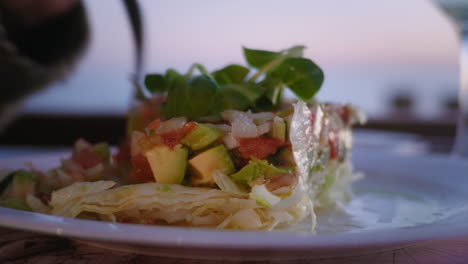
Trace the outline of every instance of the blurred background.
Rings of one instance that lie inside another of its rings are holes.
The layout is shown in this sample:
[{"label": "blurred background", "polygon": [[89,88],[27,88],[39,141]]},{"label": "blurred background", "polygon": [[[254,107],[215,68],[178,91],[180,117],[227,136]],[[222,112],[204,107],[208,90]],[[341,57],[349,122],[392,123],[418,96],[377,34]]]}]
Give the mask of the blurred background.
[{"label": "blurred background", "polygon": [[[141,0],[146,38],[146,72],[162,72],[170,66],[184,72],[194,62],[202,63],[210,70],[218,69],[229,63],[243,63],[242,46],[261,49],[279,50],[296,45],[303,45],[307,47],[305,56],[315,61],[325,71],[325,82],[317,97],[322,100],[359,105],[370,117],[370,128],[424,132],[451,137],[457,111],[458,71],[458,46],[455,32],[447,18],[427,0],[394,0],[390,1],[358,0],[349,1],[335,0],[322,1],[316,0],[259,0],[255,1],[241,0],[234,1],[202,0],[198,1],[182,0],[163,1]],[[25,104],[23,115],[112,116],[117,118],[124,115],[129,106],[132,93],[129,77],[133,69],[134,55],[130,28],[122,2],[109,0],[94,1],[86,0],[86,5],[92,32],[91,44],[73,75],[64,82],[54,84],[51,88],[32,97]]]},{"label": "blurred background", "polygon": [[[264,0],[250,1],[246,0],[230,1],[205,0],[197,1],[183,0],[167,1],[141,1],[147,35],[146,71],[151,72],[164,72],[169,66],[185,72],[193,62],[201,62],[210,70],[218,69],[229,63],[244,63],[241,46],[263,49],[278,50],[295,45],[307,46],[306,57],[313,59],[324,69],[326,80],[318,96],[322,100],[353,103],[360,106],[373,118],[384,118],[393,112],[395,106],[409,104],[416,118],[437,119],[446,114],[449,102],[456,97],[458,81],[457,44],[455,33],[446,18],[426,0],[398,0],[386,1],[364,0],[344,1],[340,0],[318,1],[302,0],[278,1]],[[87,53],[74,75],[64,83],[59,83],[46,92],[38,94],[27,102],[25,112],[70,113],[90,113],[123,114],[129,105],[130,89],[128,80],[133,64],[133,48],[126,14],[120,2],[111,0],[93,1],[87,0],[86,4],[92,30],[92,41]]]}]

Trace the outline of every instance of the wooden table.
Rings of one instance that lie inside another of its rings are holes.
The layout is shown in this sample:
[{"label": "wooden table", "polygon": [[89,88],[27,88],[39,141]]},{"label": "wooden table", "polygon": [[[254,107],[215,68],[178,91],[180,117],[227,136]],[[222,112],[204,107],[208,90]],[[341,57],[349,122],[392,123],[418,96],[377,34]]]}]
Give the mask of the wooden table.
[{"label": "wooden table", "polygon": [[[188,263],[218,263],[221,261],[209,260],[196,260],[149,256],[113,251],[92,246],[68,239],[3,228],[0,231],[0,263],[32,263],[36,264],[51,263],[100,263],[104,264],[117,263]],[[332,264],[336,263],[353,264],[377,263],[381,264],[390,263],[405,263],[464,264],[468,263],[468,236],[458,238],[423,242],[400,249],[349,257],[341,257],[322,259],[275,261],[259,261],[258,263],[311,263]],[[226,260],[222,263],[245,263],[247,262],[231,261]],[[256,263],[249,261],[247,263]]]}]

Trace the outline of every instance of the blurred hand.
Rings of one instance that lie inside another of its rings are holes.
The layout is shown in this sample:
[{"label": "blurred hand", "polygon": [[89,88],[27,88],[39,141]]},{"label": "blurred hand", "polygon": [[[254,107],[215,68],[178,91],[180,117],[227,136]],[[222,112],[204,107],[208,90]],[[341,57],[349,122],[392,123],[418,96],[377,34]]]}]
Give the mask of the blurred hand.
[{"label": "blurred hand", "polygon": [[44,22],[47,20],[60,15],[67,12],[78,0],[0,0],[0,5],[8,12],[16,18],[18,22],[27,27]]}]

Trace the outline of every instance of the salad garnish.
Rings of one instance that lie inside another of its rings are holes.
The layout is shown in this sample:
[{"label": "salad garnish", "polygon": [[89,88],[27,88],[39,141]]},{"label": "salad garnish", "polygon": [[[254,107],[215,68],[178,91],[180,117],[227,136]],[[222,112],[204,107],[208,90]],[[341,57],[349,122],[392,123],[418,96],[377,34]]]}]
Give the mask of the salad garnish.
[{"label": "salad garnish", "polygon": [[[165,117],[170,118],[180,116],[184,116],[192,120],[199,120],[204,117],[215,115],[229,109],[244,111],[250,109],[255,112],[270,111],[278,108],[282,101],[283,90],[288,87],[300,100],[309,101],[318,91],[323,83],[324,77],[323,71],[312,60],[302,57],[305,46],[296,46],[277,52],[244,48],[244,55],[249,66],[232,64],[210,73],[203,65],[197,63],[192,65],[186,74],[182,74],[173,69],[169,69],[163,74],[148,74],[145,78],[145,87],[152,93],[163,93],[168,95],[163,107],[163,113]],[[196,70],[200,74],[195,74]]]},{"label": "salad garnish", "polygon": [[[140,103],[129,112],[127,138],[114,154],[107,143],[92,144],[82,139],[77,141],[70,156],[62,159],[59,166],[45,171],[38,170],[33,167],[0,174],[0,206],[67,217],[136,224],[211,227],[222,229],[265,230],[288,227],[310,218],[310,230],[315,227],[316,209],[335,206],[346,202],[351,197],[350,184],[359,178],[353,169],[350,160],[352,144],[351,126],[365,121],[364,116],[354,106],[318,102],[315,96],[324,80],[323,71],[311,60],[303,57],[304,46],[297,46],[276,52],[243,48],[248,66],[232,64],[210,73],[202,64],[194,63],[184,75],[171,68],[163,74],[148,74],[145,79],[145,87],[152,97],[142,97]],[[293,104],[283,97],[284,89],[288,89],[298,98]]]}]

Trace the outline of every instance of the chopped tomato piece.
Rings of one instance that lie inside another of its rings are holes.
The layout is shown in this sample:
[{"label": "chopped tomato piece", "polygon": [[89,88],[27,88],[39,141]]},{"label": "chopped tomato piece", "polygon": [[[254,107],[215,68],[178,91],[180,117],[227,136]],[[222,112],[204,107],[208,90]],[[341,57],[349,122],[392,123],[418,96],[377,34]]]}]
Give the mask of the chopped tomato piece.
[{"label": "chopped tomato piece", "polygon": [[183,130],[185,134],[189,133],[191,130],[197,126],[197,123],[195,122],[189,122],[185,123],[182,129]]},{"label": "chopped tomato piece", "polygon": [[172,149],[177,145],[178,145],[181,140],[183,139],[184,135],[184,134],[179,131],[171,131],[160,135],[165,145]]},{"label": "chopped tomato piece", "polygon": [[188,122],[180,129],[175,131],[171,131],[161,134],[161,137],[165,145],[172,149],[177,145],[178,145],[183,138],[198,124],[194,122]]},{"label": "chopped tomato piece", "polygon": [[138,182],[143,182],[154,181],[153,173],[149,164],[146,157],[141,154],[137,154],[139,155],[136,155],[131,158],[132,170],[130,173],[130,178]]},{"label": "chopped tomato piece", "polygon": [[316,116],[313,112],[310,117],[310,120],[312,128],[314,127]]},{"label": "chopped tomato piece", "polygon": [[129,140],[127,140],[121,144],[119,148],[117,153],[113,156],[114,161],[118,163],[124,161],[130,161],[131,157],[130,144]]},{"label": "chopped tomato piece", "polygon": [[239,146],[238,150],[242,158],[248,159],[254,157],[259,159],[263,159],[270,155],[275,154],[279,147],[286,146],[287,144],[277,139],[270,138],[264,137],[260,137],[256,138],[243,138],[239,139]]},{"label": "chopped tomato piece", "polygon": [[157,119],[153,121],[147,125],[147,128],[150,129],[154,130],[158,128],[160,125],[161,124],[161,120],[159,119]]},{"label": "chopped tomato piece", "polygon": [[97,165],[102,162],[103,162],[102,158],[95,152],[90,148],[87,148],[73,154],[71,159],[75,162],[81,165],[84,169],[88,169],[93,167]]},{"label": "chopped tomato piece", "polygon": [[331,138],[329,138],[329,142],[330,152],[330,159],[332,160],[336,160],[338,158],[339,152],[339,138],[337,137],[333,137],[333,139]]}]

